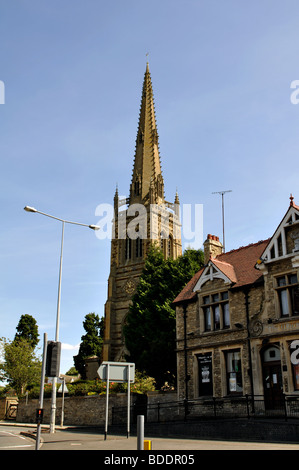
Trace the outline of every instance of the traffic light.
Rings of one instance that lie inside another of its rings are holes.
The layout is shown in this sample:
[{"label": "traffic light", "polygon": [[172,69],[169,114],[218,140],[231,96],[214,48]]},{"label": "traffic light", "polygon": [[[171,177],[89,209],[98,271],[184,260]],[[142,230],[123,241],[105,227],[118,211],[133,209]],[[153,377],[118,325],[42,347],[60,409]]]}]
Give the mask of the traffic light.
[{"label": "traffic light", "polygon": [[47,344],[46,368],[45,375],[48,377],[58,377],[59,375],[60,362],[61,350],[61,344],[60,342],[48,341]]},{"label": "traffic light", "polygon": [[41,408],[37,409],[36,410],[36,422],[37,424],[41,424],[43,419],[43,409]]}]

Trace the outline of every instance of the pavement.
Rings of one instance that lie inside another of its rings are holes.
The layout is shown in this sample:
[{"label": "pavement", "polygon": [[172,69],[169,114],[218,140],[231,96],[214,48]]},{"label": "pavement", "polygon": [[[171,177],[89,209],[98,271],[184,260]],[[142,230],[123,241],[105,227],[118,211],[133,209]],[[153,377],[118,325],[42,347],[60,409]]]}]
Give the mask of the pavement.
[{"label": "pavement", "polygon": [[[85,450],[83,451],[100,450],[111,454],[111,451],[137,451],[137,437],[133,436],[127,437],[119,435],[108,435],[106,440],[103,434],[98,429],[75,427],[64,427],[56,426],[54,434],[49,432],[49,427],[42,425],[40,450]],[[184,454],[184,452],[197,451],[234,450],[240,450],[244,451],[253,450],[295,450],[299,451],[299,444],[289,443],[253,442],[242,442],[234,441],[175,438],[162,438],[147,436],[145,431],[144,440],[151,440],[151,451],[175,451],[176,454]],[[7,422],[1,421],[0,426],[17,426],[21,435],[35,439],[36,435],[36,425],[19,423]]]}]

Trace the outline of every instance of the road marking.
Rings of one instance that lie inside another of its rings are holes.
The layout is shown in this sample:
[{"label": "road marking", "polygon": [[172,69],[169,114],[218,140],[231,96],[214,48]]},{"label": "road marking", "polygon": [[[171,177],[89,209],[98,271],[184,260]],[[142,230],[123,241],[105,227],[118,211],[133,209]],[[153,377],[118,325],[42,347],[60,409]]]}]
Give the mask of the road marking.
[{"label": "road marking", "polygon": [[35,446],[32,444],[28,445],[22,445],[8,446],[0,447],[0,449],[18,448],[31,447]]},{"label": "road marking", "polygon": [[0,431],[2,433],[14,436],[15,437],[19,437],[20,439],[24,439],[25,441],[25,438],[21,436],[20,436],[17,434],[6,431]]}]

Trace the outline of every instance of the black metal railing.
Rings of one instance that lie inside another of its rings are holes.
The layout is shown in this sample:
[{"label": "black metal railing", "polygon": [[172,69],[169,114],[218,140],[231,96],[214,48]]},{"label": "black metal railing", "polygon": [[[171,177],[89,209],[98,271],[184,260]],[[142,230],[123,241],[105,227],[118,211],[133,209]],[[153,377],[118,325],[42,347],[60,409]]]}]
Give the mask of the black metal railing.
[{"label": "black metal railing", "polygon": [[[287,420],[291,418],[299,418],[299,396],[282,394],[271,401],[264,399],[264,396],[250,395],[219,398],[212,397],[208,398],[202,398],[191,400],[182,400],[176,401],[148,403],[141,406],[137,404],[131,407],[131,421],[135,424],[138,414],[144,414],[146,422],[157,423],[173,421],[180,421],[206,419],[243,418],[277,418]],[[112,424],[122,424],[126,422],[127,416],[127,407],[112,407]]]}]

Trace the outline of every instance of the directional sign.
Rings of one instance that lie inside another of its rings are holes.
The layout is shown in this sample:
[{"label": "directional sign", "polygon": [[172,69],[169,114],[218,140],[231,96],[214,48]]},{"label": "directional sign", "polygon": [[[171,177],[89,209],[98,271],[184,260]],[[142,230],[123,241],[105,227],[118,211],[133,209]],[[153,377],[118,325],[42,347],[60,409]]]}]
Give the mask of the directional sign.
[{"label": "directional sign", "polygon": [[101,364],[97,372],[99,376],[102,380],[107,380],[108,374],[107,376],[108,365],[109,367],[109,381],[124,383],[128,383],[128,370],[130,374],[130,384],[135,382],[135,363],[115,362],[104,361]]}]

